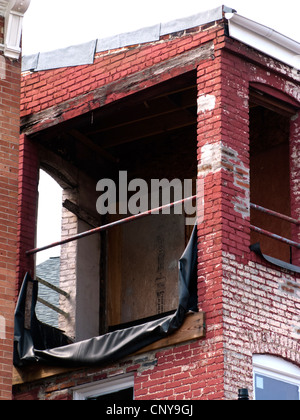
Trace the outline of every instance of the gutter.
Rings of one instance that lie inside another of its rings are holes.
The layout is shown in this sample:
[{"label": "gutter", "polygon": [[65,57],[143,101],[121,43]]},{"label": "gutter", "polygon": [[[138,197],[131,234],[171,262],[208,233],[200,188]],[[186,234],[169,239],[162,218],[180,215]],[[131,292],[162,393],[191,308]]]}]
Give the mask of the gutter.
[{"label": "gutter", "polygon": [[285,36],[270,28],[235,13],[225,13],[225,17],[228,21],[229,36],[241,42],[282,62],[299,71],[300,69],[300,43]]}]

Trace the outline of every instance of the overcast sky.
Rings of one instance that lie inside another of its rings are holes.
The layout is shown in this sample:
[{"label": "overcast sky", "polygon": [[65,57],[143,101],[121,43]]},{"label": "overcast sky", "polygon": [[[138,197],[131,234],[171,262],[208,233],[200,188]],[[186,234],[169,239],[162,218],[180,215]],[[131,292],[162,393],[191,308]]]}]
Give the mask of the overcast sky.
[{"label": "overcast sky", "polygon": [[[31,4],[25,16],[23,36],[23,51],[26,55],[38,52],[54,50],[59,48],[82,43],[88,41],[138,29],[159,23],[166,22],[182,17],[186,17],[199,12],[217,7],[222,4],[222,0],[211,0],[207,1],[195,0],[113,0],[109,1],[99,0],[31,0]],[[228,0],[226,6],[237,9],[238,13],[274,29],[300,42],[300,0],[286,0],[279,3],[273,0]]]},{"label": "overcast sky", "polygon": [[[92,40],[134,30],[188,16],[220,6],[223,2],[219,0],[202,1],[198,0],[113,0],[109,1],[99,0],[31,0],[31,4],[24,18],[23,33],[23,55],[53,50],[86,42]],[[300,0],[286,0],[280,3],[273,0],[228,0],[227,6],[236,9],[238,13],[249,18],[272,28],[300,42]],[[61,192],[54,181],[50,182],[49,177],[43,174],[40,184],[40,201],[37,245],[42,246],[59,240],[60,236],[61,201]],[[59,255],[59,248],[38,254],[38,263],[50,257]]]}]

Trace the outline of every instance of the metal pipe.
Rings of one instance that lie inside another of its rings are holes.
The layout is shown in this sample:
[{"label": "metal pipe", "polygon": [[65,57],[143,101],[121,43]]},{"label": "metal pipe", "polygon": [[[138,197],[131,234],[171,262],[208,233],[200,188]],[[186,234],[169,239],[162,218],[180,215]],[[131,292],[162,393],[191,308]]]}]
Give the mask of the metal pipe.
[{"label": "metal pipe", "polygon": [[184,203],[184,202],[191,201],[197,198],[197,195],[195,195],[190,197],[165,205],[129,217],[115,221],[88,231],[75,235],[63,240],[38,248],[33,249],[26,251],[26,255],[29,256],[45,250],[71,242],[77,240],[84,238],[111,228],[126,223],[136,220],[168,208],[171,208]]},{"label": "metal pipe", "polygon": [[298,225],[300,225],[300,221],[288,216],[263,207],[252,203],[250,203],[251,208],[252,208],[265,213],[271,216],[273,216],[289,222]]},{"label": "metal pipe", "polygon": [[264,235],[280,241],[289,245],[297,248],[300,249],[300,243],[298,243],[294,241],[288,239],[278,235],[270,232],[261,228],[251,225],[250,227],[252,231],[254,231]]}]

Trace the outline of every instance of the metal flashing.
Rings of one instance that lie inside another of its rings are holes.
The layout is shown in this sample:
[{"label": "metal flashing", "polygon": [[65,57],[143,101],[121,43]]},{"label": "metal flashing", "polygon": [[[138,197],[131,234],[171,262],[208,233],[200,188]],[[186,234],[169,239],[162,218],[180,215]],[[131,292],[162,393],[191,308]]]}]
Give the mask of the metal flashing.
[{"label": "metal flashing", "polygon": [[39,54],[38,60],[38,64],[36,70],[41,71],[65,67],[71,67],[75,66],[93,64],[96,45],[96,41],[94,39],[93,41],[79,45],[53,51]]},{"label": "metal flashing", "polygon": [[223,18],[223,13],[228,12],[234,12],[234,10],[225,6],[221,6],[216,9],[210,10],[191,16],[162,24],[159,24],[133,31],[94,41],[95,45],[94,51],[92,52],[93,48],[92,44],[85,44],[45,53],[40,53],[33,55],[23,57],[22,71],[38,71],[64,67],[78,66],[84,64],[89,64],[93,63],[94,57],[94,52],[99,53],[122,48],[134,45],[148,43],[157,41],[164,35],[185,30],[219,20]]},{"label": "metal flashing", "polygon": [[25,71],[34,71],[38,66],[38,62],[40,53],[35,54],[22,57],[22,70]]},{"label": "metal flashing", "polygon": [[31,71],[42,71],[67,67],[72,67],[82,65],[86,65],[93,64],[96,46],[96,41],[94,40],[87,43],[82,44],[48,52],[43,53],[39,53],[27,56],[22,56],[22,72]]},{"label": "metal flashing", "polygon": [[199,13],[195,15],[180,19],[172,21],[167,23],[161,24],[161,30],[160,34],[161,36],[185,30],[219,20],[223,19],[223,6],[203,12]]},{"label": "metal flashing", "polygon": [[97,40],[97,45],[96,52],[102,52],[114,49],[116,49],[132,45],[145,43],[150,42],[158,41],[160,37],[160,24],[138,30],[132,32],[121,34],[103,39]]},{"label": "metal flashing", "polygon": [[[95,53],[101,53],[130,46],[158,41],[160,37],[169,34],[186,30],[223,19],[224,15],[228,22],[229,36],[242,42],[300,71],[300,43],[297,42],[281,34],[270,28],[237,14],[236,10],[225,6],[220,7],[166,23],[162,23],[134,31],[113,36],[103,39],[98,39],[85,44],[78,45],[50,52],[42,53],[23,57],[22,71],[38,71],[66,67],[70,67],[87,64],[93,64]],[[0,14],[1,12],[1,4],[6,1],[0,0]]]}]

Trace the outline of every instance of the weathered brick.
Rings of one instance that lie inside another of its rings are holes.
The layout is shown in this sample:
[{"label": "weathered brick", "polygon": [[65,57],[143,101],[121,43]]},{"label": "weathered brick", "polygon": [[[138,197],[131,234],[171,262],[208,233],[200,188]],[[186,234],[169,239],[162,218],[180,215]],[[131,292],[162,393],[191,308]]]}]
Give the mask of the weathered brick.
[{"label": "weathered brick", "polygon": [[[252,355],[256,353],[276,354],[299,365],[299,276],[277,269],[262,261],[250,251],[249,118],[249,83],[264,80],[270,86],[295,98],[295,92],[300,85],[291,72],[269,63],[267,58],[225,36],[223,27],[217,25],[206,29],[196,28],[183,34],[167,35],[151,45],[141,45],[96,55],[94,64],[70,69],[61,69],[24,75],[22,83],[22,117],[27,116],[56,105],[81,98],[76,111],[66,108],[62,122],[88,111],[85,94],[89,93],[91,99],[95,90],[130,76],[213,40],[215,46],[214,59],[202,61],[197,68],[198,102],[198,117],[197,132],[199,176],[204,183],[204,216],[198,227],[198,305],[206,314],[206,339],[139,356],[141,360],[131,358],[108,367],[85,369],[51,379],[46,395],[42,389],[15,391],[16,398],[67,399],[72,397],[69,388],[127,372],[136,372],[135,399],[163,399],[184,398],[207,399],[237,399],[237,389],[247,387],[252,391]],[[32,247],[34,240],[36,193],[37,157],[32,143],[23,135],[20,142],[19,235],[18,273],[20,282],[25,270],[32,269],[33,261],[24,259],[24,251]],[[300,154],[300,120],[298,115],[291,123],[291,194],[292,215],[300,217]],[[64,247],[65,262],[61,269],[61,279],[65,289],[74,292],[76,246]],[[76,231],[76,220],[64,213],[64,237]],[[123,99],[128,93],[116,90],[103,99],[103,105]],[[146,80],[137,89],[148,88],[153,81]],[[294,228],[293,237],[300,238],[299,228]],[[166,80],[169,74],[161,76],[157,83]],[[5,193],[6,187],[0,185],[0,195]],[[296,260],[300,261],[300,252],[296,251]],[[177,69],[170,69],[173,77]],[[2,290],[0,296],[8,292]]]},{"label": "weathered brick", "polygon": [[20,61],[13,62],[1,56],[1,62],[5,67],[5,79],[0,79],[0,100],[1,106],[0,117],[0,228],[2,239],[6,239],[0,241],[0,256],[1,260],[0,273],[0,317],[1,321],[0,334],[0,358],[1,362],[0,377],[0,400],[11,399],[12,383],[13,332],[15,295],[16,287],[16,269],[17,251],[16,247],[17,239],[17,227],[18,215],[17,208],[18,186],[17,180],[18,168],[18,149],[19,137],[18,132],[20,111],[19,107],[20,93],[19,89],[20,79]]}]

